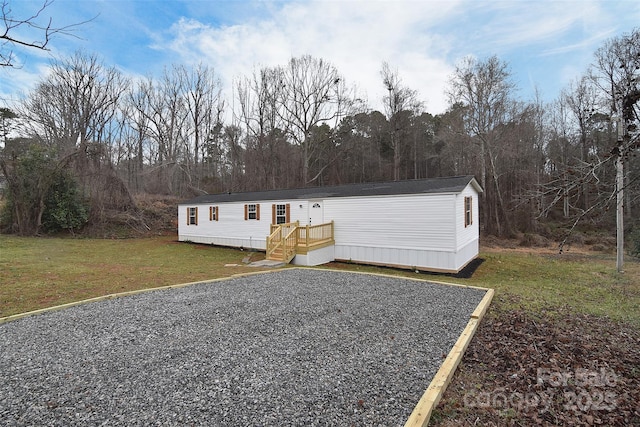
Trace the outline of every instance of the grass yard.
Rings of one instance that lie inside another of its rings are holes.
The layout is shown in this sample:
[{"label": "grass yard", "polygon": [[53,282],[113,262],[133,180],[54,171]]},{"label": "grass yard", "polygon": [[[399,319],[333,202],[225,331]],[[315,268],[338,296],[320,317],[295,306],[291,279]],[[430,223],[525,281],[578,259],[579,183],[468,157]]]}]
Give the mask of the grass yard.
[{"label": "grass yard", "polygon": [[564,313],[568,311],[577,313],[608,317],[617,321],[634,323],[640,326],[640,262],[628,259],[625,266],[625,272],[619,275],[615,268],[615,254],[606,255],[595,253],[566,253],[561,255],[551,251],[492,251],[481,254],[486,260],[472,278],[461,282],[495,289],[504,307],[512,309],[521,308],[537,313]]},{"label": "grass yard", "polygon": [[457,278],[446,275],[417,274],[411,272],[341,263],[332,263],[331,267],[356,271],[396,274],[430,280],[493,288],[496,292],[493,305],[505,309],[523,309],[532,313],[551,315],[569,312],[605,316],[618,321],[633,323],[640,327],[640,261],[627,258],[624,274],[617,274],[615,266],[615,254],[606,254],[584,251],[559,255],[552,249],[541,250],[537,249],[526,250],[522,249],[507,250],[485,247],[479,256],[485,260],[470,279]]},{"label": "grass yard", "polygon": [[[513,249],[485,248],[480,255],[484,261],[470,279],[332,262],[328,267],[342,270],[390,274],[493,288],[496,292],[493,302],[439,406],[434,412],[430,425],[448,426],[473,425],[640,425],[640,348],[640,262],[628,258],[624,275],[615,272],[615,254],[577,250],[559,255],[552,249]],[[242,261],[263,259],[265,254],[176,242],[175,236],[122,240],[107,240],[0,236],[0,317],[113,293],[217,278],[259,270],[245,265]],[[615,384],[609,388],[582,384],[574,380],[540,391],[537,386],[549,386],[548,378],[540,380],[539,370],[573,377],[578,372],[615,374]],[[539,398],[533,403],[491,401],[491,397],[528,396]],[[598,406],[607,396],[616,400]],[[542,400],[550,392],[553,399]]]},{"label": "grass yard", "polygon": [[627,259],[624,275],[615,272],[615,255],[584,251],[559,255],[552,251],[492,250],[484,253],[485,262],[471,279],[463,281],[497,289],[494,301],[465,354],[452,382],[432,416],[430,425],[446,427],[461,426],[592,426],[596,425],[617,426],[640,425],[640,272],[640,264],[637,260]]},{"label": "grass yard", "polygon": [[253,260],[265,258],[262,253],[179,243],[174,236],[135,239],[113,240],[57,238],[28,238],[0,235],[0,317],[109,294],[223,277],[260,269],[246,266],[243,262],[248,257]]},{"label": "grass yard", "polygon": [[[263,253],[176,242],[175,236],[117,240],[56,238],[28,238],[0,235],[0,317],[107,294],[223,277],[257,270],[242,263],[248,256],[253,260],[265,258]],[[562,312],[567,310],[583,313],[609,317],[615,320],[634,323],[640,326],[640,262],[627,260],[625,273],[621,275],[615,271],[615,259],[613,255],[587,252],[556,254],[551,250],[503,250],[489,249],[480,254],[485,260],[470,279],[454,278],[444,275],[417,274],[413,272],[333,262],[329,267],[352,271],[375,272],[487,287],[496,289],[496,299],[506,308],[522,308],[534,312]]]}]

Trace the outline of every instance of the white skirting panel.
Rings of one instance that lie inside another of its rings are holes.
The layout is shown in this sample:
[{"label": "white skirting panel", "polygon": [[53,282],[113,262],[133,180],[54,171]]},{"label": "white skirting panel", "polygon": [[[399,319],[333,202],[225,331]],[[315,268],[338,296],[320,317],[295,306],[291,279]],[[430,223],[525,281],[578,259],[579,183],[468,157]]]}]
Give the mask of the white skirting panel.
[{"label": "white skirting panel", "polygon": [[196,235],[179,235],[178,240],[185,242],[190,242],[223,246],[249,249],[266,250],[266,238],[259,239],[249,238],[232,238]]},{"label": "white skirting panel", "polygon": [[456,253],[456,264],[459,271],[471,261],[477,257],[479,253],[479,239],[475,239],[464,246],[458,249]]},{"label": "white skirting panel", "polygon": [[296,265],[311,266],[315,266],[327,263],[335,260],[335,246],[328,246],[316,250],[310,251],[306,255],[297,254],[291,262]]},{"label": "white skirting panel", "polygon": [[477,256],[477,250],[478,246],[476,241],[469,244],[462,248],[460,252],[410,249],[403,249],[379,247],[370,247],[350,245],[335,245],[335,260],[385,265],[424,270],[451,272],[457,272],[461,269],[470,261]]}]

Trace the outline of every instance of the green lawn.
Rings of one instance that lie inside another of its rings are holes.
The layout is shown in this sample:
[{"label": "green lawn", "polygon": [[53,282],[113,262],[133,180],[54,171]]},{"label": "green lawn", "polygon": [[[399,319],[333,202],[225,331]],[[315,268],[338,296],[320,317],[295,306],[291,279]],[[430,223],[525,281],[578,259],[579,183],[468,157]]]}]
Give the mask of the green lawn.
[{"label": "green lawn", "polygon": [[616,273],[615,254],[587,253],[577,254],[571,253],[560,255],[551,250],[543,251],[504,250],[484,249],[479,256],[485,260],[470,279],[465,279],[442,275],[419,274],[394,270],[348,264],[340,264],[340,268],[360,271],[402,275],[430,280],[491,288],[496,290],[492,306],[504,309],[522,309],[543,316],[553,316],[559,314],[583,313],[609,317],[613,320],[640,324],[640,261],[629,258],[626,261],[624,274]]},{"label": "green lawn", "polygon": [[615,255],[589,254],[540,254],[523,252],[493,253],[481,254],[486,260],[474,276],[465,283],[494,288],[498,297],[509,309],[521,306],[529,311],[550,314],[571,311],[609,317],[620,321],[640,323],[640,264],[637,260],[627,259],[623,275],[616,272]]},{"label": "green lawn", "polygon": [[[217,278],[258,270],[241,263],[249,255],[254,260],[263,258],[265,254],[201,245],[178,243],[174,236],[124,240],[73,239],[69,238],[27,238],[1,235],[0,240],[0,317],[113,293]],[[523,308],[528,311],[549,314],[571,311],[609,317],[615,320],[640,324],[640,262],[628,259],[625,274],[615,273],[615,255],[594,253],[557,255],[552,253],[486,250],[479,255],[485,259],[471,279],[454,278],[444,275],[417,274],[412,272],[347,264],[338,264],[339,269],[389,274],[493,288],[496,292],[495,302],[505,308]]]},{"label": "green lawn", "polygon": [[[242,262],[245,257],[250,256],[254,259],[264,258],[264,254],[192,244],[178,243],[173,236],[139,239],[113,240],[57,238],[28,238],[0,235],[0,317],[114,293],[190,282],[222,277],[257,270],[253,267],[247,267]],[[228,264],[237,264],[237,266],[224,266]]]}]

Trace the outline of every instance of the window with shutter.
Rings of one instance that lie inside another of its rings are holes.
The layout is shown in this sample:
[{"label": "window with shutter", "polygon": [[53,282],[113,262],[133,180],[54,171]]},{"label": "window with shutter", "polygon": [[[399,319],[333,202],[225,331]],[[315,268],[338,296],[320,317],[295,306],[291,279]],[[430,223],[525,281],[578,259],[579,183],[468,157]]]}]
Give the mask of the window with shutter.
[{"label": "window with shutter", "polygon": [[287,205],[283,204],[276,204],[275,207],[275,223],[278,224],[288,223],[287,216]]},{"label": "window with shutter", "polygon": [[187,224],[190,225],[197,225],[197,217],[198,211],[197,207],[191,207],[187,208]]},{"label": "window with shutter", "polygon": [[259,205],[257,204],[247,204],[249,205],[245,205],[245,218],[251,220],[258,220],[259,218]]},{"label": "window with shutter", "polygon": [[472,225],[472,197],[465,197],[464,202],[464,221],[465,227]]}]

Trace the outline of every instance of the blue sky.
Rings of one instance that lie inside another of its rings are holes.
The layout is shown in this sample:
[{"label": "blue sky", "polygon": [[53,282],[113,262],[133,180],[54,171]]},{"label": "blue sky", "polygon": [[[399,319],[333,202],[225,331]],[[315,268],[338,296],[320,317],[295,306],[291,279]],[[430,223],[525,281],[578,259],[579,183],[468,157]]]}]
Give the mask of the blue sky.
[{"label": "blue sky", "polygon": [[[416,1],[273,1],[141,0],[55,0],[43,14],[53,19],[54,26],[62,26],[93,19],[74,30],[76,37],[60,36],[52,40],[49,52],[14,49],[19,67],[0,69],[0,102],[18,99],[40,79],[52,57],[69,55],[78,50],[97,54],[106,65],[113,65],[132,78],[159,76],[164,67],[176,63],[194,65],[201,62],[213,67],[222,81],[224,93],[231,105],[233,79],[251,74],[255,67],[285,64],[290,57],[308,54],[331,61],[350,83],[356,86],[372,108],[381,108],[381,99],[385,92],[380,76],[381,63],[386,61],[396,70],[405,85],[418,91],[427,111],[436,114],[446,111],[447,101],[444,91],[456,64],[468,54],[481,59],[495,55],[509,64],[521,100],[531,100],[537,87],[546,102],[555,99],[562,88],[586,71],[596,49],[606,40],[640,26],[640,0],[536,0],[488,1],[484,0]],[[14,15],[19,18],[35,12],[45,0],[8,0]]]}]

